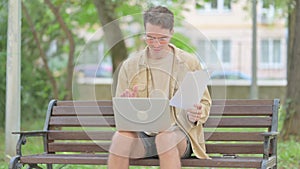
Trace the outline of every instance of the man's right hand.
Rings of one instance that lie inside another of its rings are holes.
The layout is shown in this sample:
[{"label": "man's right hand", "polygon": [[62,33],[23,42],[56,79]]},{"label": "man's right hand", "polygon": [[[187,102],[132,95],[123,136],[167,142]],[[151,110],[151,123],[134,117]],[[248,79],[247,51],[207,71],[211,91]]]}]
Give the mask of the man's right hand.
[{"label": "man's right hand", "polygon": [[136,85],[134,86],[132,92],[130,89],[126,89],[120,96],[123,97],[137,97],[138,91],[138,86]]}]

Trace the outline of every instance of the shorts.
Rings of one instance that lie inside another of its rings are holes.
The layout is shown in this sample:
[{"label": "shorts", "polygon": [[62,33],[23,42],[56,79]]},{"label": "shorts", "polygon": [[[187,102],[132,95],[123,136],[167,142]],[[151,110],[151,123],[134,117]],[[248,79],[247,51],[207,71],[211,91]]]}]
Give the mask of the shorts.
[{"label": "shorts", "polygon": [[[158,155],[155,142],[155,137],[157,136],[152,136],[145,134],[147,133],[142,132],[138,132],[137,134],[140,139],[141,139],[145,149],[145,154],[144,158],[153,157],[157,158],[158,156]],[[191,156],[192,152],[191,143],[188,136],[185,133],[187,144],[187,146],[185,152],[182,156],[181,158],[189,158]]]}]

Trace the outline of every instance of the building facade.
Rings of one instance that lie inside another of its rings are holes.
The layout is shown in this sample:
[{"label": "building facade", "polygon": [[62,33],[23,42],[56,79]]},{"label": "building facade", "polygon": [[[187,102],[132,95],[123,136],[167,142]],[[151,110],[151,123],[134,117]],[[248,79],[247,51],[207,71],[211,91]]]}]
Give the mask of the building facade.
[{"label": "building facade", "polygon": [[[208,1],[202,0],[193,0],[186,3],[187,12],[184,13],[186,25],[191,25],[203,35],[195,36],[195,32],[191,31],[191,37],[198,53],[210,69],[213,69],[234,72],[240,72],[251,77],[252,65],[252,24],[251,1],[245,0],[241,0],[233,2],[232,0],[212,0]],[[264,4],[262,0],[258,0],[257,7],[257,76],[259,80],[281,80],[286,79],[287,51],[287,31],[285,19],[276,16],[280,13],[280,10],[275,10],[274,5],[270,4]],[[215,65],[218,61],[219,65]]]}]

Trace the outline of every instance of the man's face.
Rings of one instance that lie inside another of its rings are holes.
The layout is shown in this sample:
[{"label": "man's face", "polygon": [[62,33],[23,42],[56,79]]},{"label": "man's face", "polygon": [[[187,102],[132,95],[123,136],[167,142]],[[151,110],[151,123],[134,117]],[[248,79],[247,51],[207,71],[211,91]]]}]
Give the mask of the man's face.
[{"label": "man's face", "polygon": [[150,47],[150,51],[152,55],[160,55],[169,51],[169,49],[168,45],[173,33],[173,31],[171,31],[168,29],[161,28],[161,26],[154,25],[149,23],[146,23],[146,28],[145,26],[146,34],[145,40],[149,47]]}]

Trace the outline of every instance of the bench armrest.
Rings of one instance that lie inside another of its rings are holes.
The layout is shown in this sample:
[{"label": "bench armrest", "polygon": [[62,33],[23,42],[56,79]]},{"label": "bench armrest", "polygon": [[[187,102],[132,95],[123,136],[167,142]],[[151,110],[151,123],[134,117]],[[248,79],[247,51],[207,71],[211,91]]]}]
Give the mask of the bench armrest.
[{"label": "bench armrest", "polygon": [[[264,155],[263,155],[265,159],[269,158],[270,154],[273,155],[276,153],[277,135],[278,137],[279,132],[275,132],[274,131],[270,132],[266,132],[261,134],[263,137],[264,135]],[[271,152],[271,148],[273,149]]]},{"label": "bench armrest", "polygon": [[12,132],[12,134],[17,134],[29,136],[41,136],[46,134],[48,132],[46,131],[19,131],[17,132]]},{"label": "bench armrest", "polygon": [[16,146],[16,154],[20,156],[22,156],[22,145],[25,145],[26,143],[26,138],[29,137],[36,137],[40,136],[43,137],[44,145],[45,143],[45,139],[47,135],[48,132],[46,131],[19,131],[17,132],[12,132],[12,134],[20,134],[19,139]]},{"label": "bench armrest", "polygon": [[278,132],[267,132],[260,134],[265,137],[273,137],[278,135],[280,133]]}]

